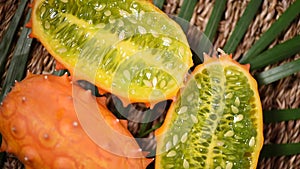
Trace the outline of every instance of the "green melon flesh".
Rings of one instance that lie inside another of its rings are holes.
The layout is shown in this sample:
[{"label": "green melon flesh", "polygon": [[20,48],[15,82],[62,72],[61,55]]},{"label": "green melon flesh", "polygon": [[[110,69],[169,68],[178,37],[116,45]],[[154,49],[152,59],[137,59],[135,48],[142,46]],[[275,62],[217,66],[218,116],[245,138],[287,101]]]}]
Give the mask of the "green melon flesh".
[{"label": "green melon flesh", "polygon": [[259,99],[256,94],[255,86],[253,86],[253,82],[249,79],[249,75],[244,74],[245,71],[231,63],[227,65],[221,62],[216,62],[207,66],[195,72],[184,89],[181,93],[178,100],[172,105],[168,113],[167,120],[161,130],[156,134],[158,138],[156,166],[157,169],[161,168],[166,169],[170,168],[177,169],[197,168],[214,169],[240,169],[255,168],[259,152],[262,142],[262,130],[261,111]]},{"label": "green melon flesh", "polygon": [[42,43],[53,56],[80,79],[87,80],[95,84],[102,89],[113,93],[123,98],[133,101],[140,101],[144,102],[165,100],[174,97],[176,93],[183,83],[184,77],[188,70],[192,65],[191,53],[185,35],[179,26],[173,21],[147,1],[141,0],[58,0],[36,0],[34,3],[34,9],[32,14],[33,32],[33,36],[39,39]]}]

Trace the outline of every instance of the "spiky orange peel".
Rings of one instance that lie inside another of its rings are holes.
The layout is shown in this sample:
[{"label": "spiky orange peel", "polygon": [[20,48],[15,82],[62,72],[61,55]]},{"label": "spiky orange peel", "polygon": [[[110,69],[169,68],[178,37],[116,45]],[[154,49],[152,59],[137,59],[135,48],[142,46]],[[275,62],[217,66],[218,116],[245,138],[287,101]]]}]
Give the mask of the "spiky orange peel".
[{"label": "spiky orange peel", "polygon": [[176,101],[172,103],[162,126],[155,133],[157,138],[156,163],[156,169],[174,168],[175,169],[200,168],[210,168],[219,169],[224,168],[229,169],[236,168],[251,169],[256,168],[260,150],[263,144],[263,135],[262,110],[256,82],[249,72],[249,65],[241,65],[226,54],[222,54],[220,58],[205,56],[204,63],[196,67],[183,90],[178,96]]},{"label": "spiky orange peel", "polygon": [[[142,153],[137,143],[133,142],[128,142],[124,143],[116,138],[110,138],[117,140],[119,145],[115,145],[115,140],[108,142],[110,149],[103,149],[92,140],[88,136],[83,129],[75,111],[72,90],[77,92],[82,98],[76,100],[77,104],[81,104],[83,108],[87,108],[86,112],[90,111],[89,107],[86,102],[80,103],[82,99],[88,102],[93,102],[95,98],[89,92],[82,89],[76,85],[72,85],[68,76],[59,77],[50,75],[28,75],[25,80],[16,83],[11,92],[7,95],[0,108],[0,131],[3,138],[1,148],[2,151],[6,151],[14,154],[22,161],[27,169],[56,169],[60,168],[77,169],[90,169],[94,168],[113,169],[123,168],[132,169],[132,168],[141,169],[145,168],[153,160],[144,158],[133,158],[117,155],[113,153],[113,148],[120,148],[120,144],[125,148],[129,148],[138,152]],[[106,122],[108,126],[112,128],[117,132],[128,137],[133,137],[130,133],[106,108],[98,98],[97,104],[100,111],[99,112]],[[99,130],[97,134],[101,135],[103,131]],[[123,152],[126,150],[118,150],[118,152]]]}]

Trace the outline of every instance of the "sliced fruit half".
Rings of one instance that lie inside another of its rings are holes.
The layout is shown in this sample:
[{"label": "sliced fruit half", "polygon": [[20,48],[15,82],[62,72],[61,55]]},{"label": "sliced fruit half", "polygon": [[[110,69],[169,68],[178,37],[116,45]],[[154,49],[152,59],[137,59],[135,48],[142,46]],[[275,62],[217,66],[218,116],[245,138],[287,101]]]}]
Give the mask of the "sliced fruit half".
[{"label": "sliced fruit half", "polygon": [[182,85],[185,75],[193,64],[191,54],[188,43],[184,34],[179,25],[148,1],[144,0],[88,0],[84,1],[80,0],[35,0],[33,6],[32,16],[31,20],[32,24],[32,36],[40,40],[47,50],[78,79],[88,80],[103,90],[112,93],[132,102],[157,102],[163,100],[170,99],[174,97]]},{"label": "sliced fruit half", "polygon": [[162,169],[172,168],[176,169],[199,168],[211,169],[252,168],[256,168],[259,155],[263,142],[262,119],[262,110],[256,82],[249,73],[249,66],[240,65],[229,56],[224,54],[217,58],[205,57],[205,62],[197,67],[192,74],[186,86],[182,91],[175,102],[173,102],[167,114],[164,124],[156,132],[157,144],[156,169]]}]

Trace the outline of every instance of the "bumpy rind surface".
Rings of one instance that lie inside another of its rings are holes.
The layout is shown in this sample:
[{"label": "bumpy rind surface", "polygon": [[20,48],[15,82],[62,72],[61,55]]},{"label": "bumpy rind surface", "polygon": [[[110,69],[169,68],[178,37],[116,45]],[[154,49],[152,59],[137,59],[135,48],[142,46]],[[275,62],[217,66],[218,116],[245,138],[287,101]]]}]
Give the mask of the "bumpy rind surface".
[{"label": "bumpy rind surface", "polygon": [[95,84],[105,91],[111,92],[116,95],[131,102],[156,102],[173,98],[183,83],[185,74],[192,65],[192,61],[191,52],[184,33],[178,25],[166,15],[149,2],[144,0],[96,0],[92,1],[72,0],[35,0],[33,6],[32,16],[31,20],[32,24],[32,36],[40,40],[50,53],[64,66],[74,75],[78,78],[87,80]]},{"label": "bumpy rind surface", "polygon": [[[89,138],[84,131],[79,121],[75,112],[72,94],[72,89],[84,97],[82,99],[92,103],[95,99],[90,92],[86,91],[75,85],[72,85],[70,79],[66,76],[60,77],[48,75],[29,75],[26,79],[21,82],[16,83],[12,90],[7,96],[1,106],[0,111],[0,131],[3,137],[1,150],[13,153],[25,164],[26,168],[37,169],[80,169],[90,169],[94,168],[109,169],[125,168],[129,169],[134,168],[140,169],[145,168],[151,160],[144,158],[128,158],[124,156],[115,155],[109,151],[102,149]],[[109,126],[119,133],[128,137],[132,137],[130,133],[106,108],[98,99],[99,111]],[[139,150],[139,147],[135,142],[125,143],[120,142],[118,144],[127,146],[134,150]],[[106,144],[111,146],[111,148],[120,146],[113,145],[116,141],[111,141]],[[90,105],[82,105],[88,108]],[[98,131],[99,135],[103,132]]]},{"label": "bumpy rind surface", "polygon": [[263,142],[262,119],[262,110],[256,82],[249,73],[249,66],[243,66],[233,60],[230,56],[223,55],[219,58],[214,58],[206,57],[204,63],[196,68],[189,80],[187,84],[169,110],[163,126],[156,131],[157,144],[156,169],[176,168],[174,169],[200,168],[211,169],[256,168],[258,158]]}]

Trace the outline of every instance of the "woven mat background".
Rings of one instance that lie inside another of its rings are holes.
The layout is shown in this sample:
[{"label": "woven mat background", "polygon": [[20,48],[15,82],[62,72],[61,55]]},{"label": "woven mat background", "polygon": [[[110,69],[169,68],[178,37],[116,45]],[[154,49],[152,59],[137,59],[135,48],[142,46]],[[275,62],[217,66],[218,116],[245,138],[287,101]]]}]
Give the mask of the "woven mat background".
[{"label": "woven mat background", "polygon": [[[261,86],[259,90],[263,107],[264,110],[294,108],[299,108],[300,100],[300,73],[298,73],[266,86]],[[235,59],[239,58],[242,54],[250,48],[253,44],[287,8],[294,0],[264,0],[260,9],[237,50],[233,55]],[[300,120],[292,121],[264,125],[265,144],[272,143],[295,143],[300,142]],[[213,43],[216,48],[222,48],[227,40],[237,21],[242,14],[249,0],[244,1],[240,0],[228,0],[225,14],[221,20],[216,38]],[[28,63],[27,69],[31,72],[38,74],[44,73],[45,74],[54,72],[54,65],[55,61],[41,45],[36,41],[33,46],[31,57]],[[269,158],[263,159],[259,161],[258,168],[265,169],[285,169],[300,168],[300,155],[295,155],[291,156],[286,156]],[[199,0],[190,23],[197,26],[203,32],[210,16],[214,4],[214,0]],[[0,42],[16,10],[20,0],[0,0]],[[271,47],[292,37],[300,33],[300,17],[297,18],[283,34],[272,43]],[[177,14],[180,10],[183,0],[166,0],[162,10],[169,14]],[[4,167],[6,169],[11,169],[22,168],[22,166],[12,155],[8,155]],[[280,63],[268,66],[259,71],[263,71],[273,67],[295,59],[300,58],[299,54]],[[135,124],[130,124],[132,132],[139,127]],[[6,74],[1,75],[0,83],[2,84]],[[14,49],[12,49],[9,57],[11,57]],[[23,23],[20,23],[20,31],[22,28]],[[7,68],[10,62],[7,62]]]}]

